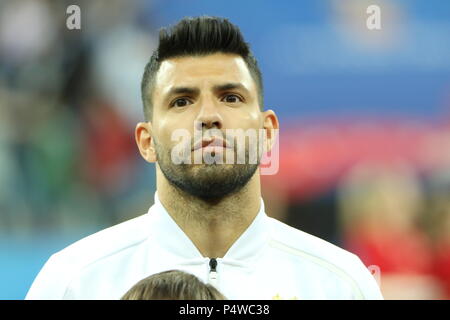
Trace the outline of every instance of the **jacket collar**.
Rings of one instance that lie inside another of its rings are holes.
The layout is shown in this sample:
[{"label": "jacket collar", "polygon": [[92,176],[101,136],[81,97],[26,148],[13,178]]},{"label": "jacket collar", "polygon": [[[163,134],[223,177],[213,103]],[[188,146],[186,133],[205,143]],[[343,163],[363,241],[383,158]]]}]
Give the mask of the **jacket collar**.
[{"label": "jacket collar", "polygon": [[[156,190],[154,197],[154,203],[150,208],[148,212],[150,223],[150,232],[151,242],[156,242],[158,246],[165,252],[172,255],[185,262],[190,261],[193,263],[200,263],[212,257],[203,257],[202,255],[181,228],[174,221],[160,201]],[[268,218],[265,212],[264,202],[261,197],[260,209],[254,220],[250,225],[231,247],[222,259],[217,259],[225,263],[237,265],[247,265],[257,258],[262,251],[267,242],[269,237]]]}]

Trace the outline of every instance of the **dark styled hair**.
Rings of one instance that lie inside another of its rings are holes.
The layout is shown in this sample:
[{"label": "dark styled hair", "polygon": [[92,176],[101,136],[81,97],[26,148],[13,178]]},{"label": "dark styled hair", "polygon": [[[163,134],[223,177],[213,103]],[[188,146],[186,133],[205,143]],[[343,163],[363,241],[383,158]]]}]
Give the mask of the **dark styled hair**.
[{"label": "dark styled hair", "polygon": [[216,288],[209,284],[204,283],[194,275],[178,270],[169,270],[152,275],[140,281],[125,293],[121,300],[227,300]]},{"label": "dark styled hair", "polygon": [[151,120],[153,112],[152,95],[155,83],[155,78],[162,62],[167,59],[176,57],[189,56],[199,56],[217,53],[226,53],[235,54],[241,56],[246,63],[250,73],[256,84],[258,91],[258,100],[261,110],[263,110],[263,91],[262,76],[256,60],[251,51],[248,44],[244,40],[239,28],[226,19],[217,17],[202,16],[193,18],[189,17],[183,19],[173,26],[169,28],[164,28],[160,30],[159,37],[159,46],[153,53],[145,68],[141,84],[141,93],[143,102],[145,119]]}]

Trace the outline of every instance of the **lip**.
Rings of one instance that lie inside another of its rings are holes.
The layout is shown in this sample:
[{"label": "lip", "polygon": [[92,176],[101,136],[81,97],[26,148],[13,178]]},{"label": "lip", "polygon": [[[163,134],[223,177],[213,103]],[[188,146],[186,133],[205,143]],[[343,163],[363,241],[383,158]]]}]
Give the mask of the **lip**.
[{"label": "lip", "polygon": [[223,139],[219,138],[214,138],[211,140],[202,140],[196,143],[193,148],[192,151],[194,151],[201,148],[208,147],[218,147],[227,148],[227,144],[226,143]]}]

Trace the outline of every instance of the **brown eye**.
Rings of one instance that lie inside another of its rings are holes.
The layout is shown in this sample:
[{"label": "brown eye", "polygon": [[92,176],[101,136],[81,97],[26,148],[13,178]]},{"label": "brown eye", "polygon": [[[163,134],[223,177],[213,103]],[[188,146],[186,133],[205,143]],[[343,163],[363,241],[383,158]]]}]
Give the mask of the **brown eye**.
[{"label": "brown eye", "polygon": [[187,99],[185,98],[178,98],[180,99],[176,99],[172,104],[172,106],[179,107],[183,107],[188,105],[192,103]]},{"label": "brown eye", "polygon": [[224,102],[230,103],[234,103],[241,102],[242,100],[239,96],[232,94],[228,94],[230,95],[226,95],[223,99]]}]

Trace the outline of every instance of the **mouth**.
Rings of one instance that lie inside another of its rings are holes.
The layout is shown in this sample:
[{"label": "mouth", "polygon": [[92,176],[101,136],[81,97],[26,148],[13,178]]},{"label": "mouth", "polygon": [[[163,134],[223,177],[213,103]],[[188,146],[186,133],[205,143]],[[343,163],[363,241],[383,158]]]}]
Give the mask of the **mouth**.
[{"label": "mouth", "polygon": [[204,151],[220,151],[224,149],[228,148],[226,142],[223,140],[219,138],[215,138],[212,140],[202,140],[196,143],[192,149],[192,151],[194,151],[200,149]]}]

